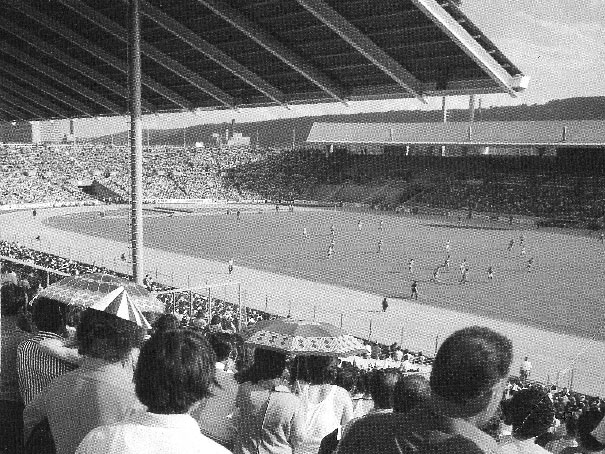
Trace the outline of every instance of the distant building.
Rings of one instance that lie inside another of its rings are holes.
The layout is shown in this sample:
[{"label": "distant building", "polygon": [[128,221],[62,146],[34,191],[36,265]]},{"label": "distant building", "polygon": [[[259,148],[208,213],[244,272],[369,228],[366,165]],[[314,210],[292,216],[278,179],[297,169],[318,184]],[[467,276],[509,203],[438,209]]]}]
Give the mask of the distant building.
[{"label": "distant building", "polygon": [[57,143],[73,141],[74,137],[68,133],[60,122],[53,121],[41,122],[0,122],[0,142],[5,143],[25,143],[36,144]]},{"label": "distant building", "polygon": [[243,136],[243,134],[241,133],[233,133],[233,134],[228,140],[226,144],[228,146],[249,146],[251,141],[250,137]]},{"label": "distant building", "polygon": [[456,122],[408,123],[337,123],[315,122],[306,141],[312,144],[323,144],[327,150],[344,149],[353,154],[443,155],[448,156],[491,155],[523,156],[534,155],[543,156],[559,154],[571,150],[598,150],[605,151],[605,120],[590,120],[574,121],[564,121]]}]

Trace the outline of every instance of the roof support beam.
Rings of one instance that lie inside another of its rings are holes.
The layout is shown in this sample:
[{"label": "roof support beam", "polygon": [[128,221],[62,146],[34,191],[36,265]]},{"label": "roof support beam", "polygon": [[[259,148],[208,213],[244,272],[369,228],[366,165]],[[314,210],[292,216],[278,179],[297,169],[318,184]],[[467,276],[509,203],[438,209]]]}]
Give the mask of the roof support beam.
[{"label": "roof support beam", "polygon": [[48,77],[70,89],[78,92],[83,96],[105,108],[110,112],[117,115],[124,114],[125,109],[119,106],[85,86],[43,63],[23,52],[6,43],[0,46],[0,52],[5,53],[36,70],[42,73]]},{"label": "roof support beam", "polygon": [[[141,47],[142,53],[175,74],[215,99],[225,106],[231,108],[236,108],[236,102],[234,98],[215,85],[210,82],[153,46],[141,40]],[[110,19],[91,8],[79,0],[57,0],[62,4],[116,37],[124,42],[128,42],[128,31],[124,28]]]},{"label": "roof support beam", "polygon": [[[19,0],[6,0],[16,9],[30,18],[38,22],[44,27],[51,30],[64,38],[73,44],[83,49],[92,55],[120,71],[125,75],[129,73],[127,63],[115,57],[106,51],[80,35],[67,28],[47,15]],[[161,96],[169,100],[181,108],[189,110],[193,108],[192,104],[174,91],[164,86],[148,76],[142,75],[142,83],[147,87]]]},{"label": "roof support beam", "polygon": [[424,13],[447,35],[478,65],[505,91],[513,97],[516,97],[516,89],[522,89],[517,79],[509,74],[492,56],[489,52],[485,49],[449,14],[434,0],[410,0]]},{"label": "roof support beam", "polygon": [[69,118],[70,114],[64,109],[53,102],[49,101],[43,97],[1,76],[0,77],[0,86],[5,89],[7,89],[27,99],[51,112],[61,119]]},{"label": "roof support beam", "polygon": [[43,82],[38,78],[33,76],[29,73],[5,62],[2,65],[1,69],[20,79],[39,91],[43,92],[78,111],[88,117],[92,117],[95,116],[94,112],[87,106],[81,102],[66,94]]},{"label": "roof support beam", "polygon": [[[127,90],[122,86],[99,72],[65,53],[57,47],[47,43],[30,32],[5,19],[0,16],[0,28],[28,43],[38,51],[42,52],[58,61],[64,65],[69,67],[116,94],[127,100],[128,96]],[[145,110],[152,112],[156,109],[151,103],[143,101],[143,106]]]},{"label": "roof support beam", "polygon": [[237,10],[219,0],[198,0],[198,2],[229,23],[276,57],[302,75],[336,100],[346,102],[344,90],[306,60],[284,45],[255,23],[248,19]]},{"label": "roof support beam", "polygon": [[25,102],[21,99],[1,89],[0,90],[0,100],[19,108],[28,112],[35,117],[41,119],[47,117],[47,113],[29,103]]},{"label": "roof support beam", "polygon": [[20,108],[16,108],[9,105],[1,101],[0,102],[0,110],[4,112],[10,116],[11,120],[24,121],[26,120],[25,116],[21,112],[25,111],[24,110]]},{"label": "roof support beam", "polygon": [[297,2],[324,24],[332,30],[354,48],[391,78],[411,95],[415,97],[423,103],[427,102],[422,93],[422,85],[419,80],[384,51],[345,18],[333,9],[322,0],[297,0]]},{"label": "roof support beam", "polygon": [[159,9],[144,0],[140,0],[141,12],[153,21],[185,42],[193,48],[256,89],[272,100],[281,105],[284,105],[285,96],[283,92],[272,85],[225,53],[217,47],[203,39],[198,35]]}]

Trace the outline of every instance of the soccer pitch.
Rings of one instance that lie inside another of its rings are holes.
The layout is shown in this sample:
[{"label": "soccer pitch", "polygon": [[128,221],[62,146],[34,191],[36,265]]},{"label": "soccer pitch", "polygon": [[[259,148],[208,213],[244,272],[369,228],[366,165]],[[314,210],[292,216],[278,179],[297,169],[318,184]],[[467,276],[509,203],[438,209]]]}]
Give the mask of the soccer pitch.
[{"label": "soccer pitch", "polygon": [[[334,323],[339,313],[363,326],[362,332],[368,335],[367,324],[372,319],[377,340],[399,341],[400,326],[413,325],[415,330],[433,332],[432,322],[444,332],[464,315],[486,317],[497,327],[499,322],[507,323],[505,331],[517,330],[526,345],[516,355],[533,354],[532,344],[541,345],[534,333],[547,345],[558,343],[552,352],[540,351],[548,358],[548,374],[553,382],[555,373],[569,374],[571,369],[599,354],[603,345],[603,271],[605,263],[605,248],[596,237],[549,230],[520,230],[501,224],[493,224],[390,214],[297,208],[291,213],[283,206],[278,213],[272,205],[240,206],[240,217],[236,216],[237,206],[211,206],[196,208],[194,213],[170,216],[146,210],[144,243],[146,247],[223,263],[234,257],[236,272],[242,267],[294,277],[310,282],[364,292],[376,296],[364,305],[333,303],[318,296],[318,317],[326,313]],[[108,210],[104,218],[96,211],[47,219],[48,226],[116,241],[128,243],[128,210]],[[449,240],[451,257],[449,270],[441,270],[438,282],[431,281],[434,269],[446,259]],[[300,307],[301,303],[294,297],[293,315],[307,315],[314,309]],[[460,264],[465,259],[468,264],[468,283],[460,284]],[[412,280],[418,281],[419,300],[409,300]],[[383,296],[389,297],[389,310],[381,314],[380,302]],[[328,257],[332,226],[334,225],[334,255]],[[585,371],[596,382],[603,371]],[[419,311],[432,320],[419,320],[414,311]],[[488,280],[487,268],[493,266],[494,279]],[[519,244],[521,234],[524,238],[525,256]],[[515,243],[511,252],[506,249],[512,238]],[[534,262],[529,272],[526,264],[531,257]],[[559,351],[567,351],[568,355],[556,359]],[[536,373],[541,360],[534,355]],[[411,273],[407,265],[413,257],[414,265]],[[282,300],[282,315],[288,303]],[[587,392],[595,386],[584,385]]]}]

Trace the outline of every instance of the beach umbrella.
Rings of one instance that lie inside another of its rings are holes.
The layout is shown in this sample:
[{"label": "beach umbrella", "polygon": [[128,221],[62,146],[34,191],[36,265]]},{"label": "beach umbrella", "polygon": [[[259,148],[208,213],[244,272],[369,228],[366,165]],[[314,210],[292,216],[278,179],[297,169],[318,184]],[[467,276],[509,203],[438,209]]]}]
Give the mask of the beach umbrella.
[{"label": "beach umbrella", "polygon": [[243,331],[244,342],[249,345],[296,355],[338,356],[343,357],[365,352],[365,348],[359,340],[333,325],[327,323],[305,320],[284,319],[262,320]]},{"label": "beach umbrella", "polygon": [[164,313],[165,305],[148,291],[145,287],[115,276],[101,273],[92,273],[67,277],[57,282],[40,291],[37,296],[54,299],[69,305],[74,305],[86,308],[91,307],[119,288],[124,288],[130,300],[140,311],[149,312]]},{"label": "beach umbrella", "polygon": [[132,300],[124,287],[119,287],[88,308],[112,314],[117,317],[134,323],[141,327],[148,329],[152,328],[136,304]]}]

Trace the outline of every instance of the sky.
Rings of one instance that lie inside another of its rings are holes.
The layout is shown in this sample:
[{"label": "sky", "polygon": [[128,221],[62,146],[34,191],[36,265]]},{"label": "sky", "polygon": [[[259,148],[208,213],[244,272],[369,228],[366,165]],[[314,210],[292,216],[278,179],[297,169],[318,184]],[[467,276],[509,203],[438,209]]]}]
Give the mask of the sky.
[{"label": "sky", "polygon": [[[528,104],[542,104],[555,99],[590,96],[605,96],[605,0],[462,0],[461,9],[504,54],[526,75],[530,76],[529,88],[515,98],[507,94],[480,95],[482,107]],[[241,109],[237,111],[208,111],[199,116],[192,113],[152,115],[144,117],[144,128],[159,129],[170,129],[205,123],[222,123],[235,119],[237,123],[312,115],[341,114],[378,111],[428,109],[440,109],[442,98],[429,98],[426,105],[415,99],[351,102],[346,106],[339,103],[332,103],[307,106],[291,106],[290,110],[280,107]],[[75,132],[78,137],[91,137],[123,131],[128,128],[128,118],[124,117],[97,119],[83,119],[75,121]],[[446,104],[451,108],[468,108],[468,97],[449,97]]]}]

